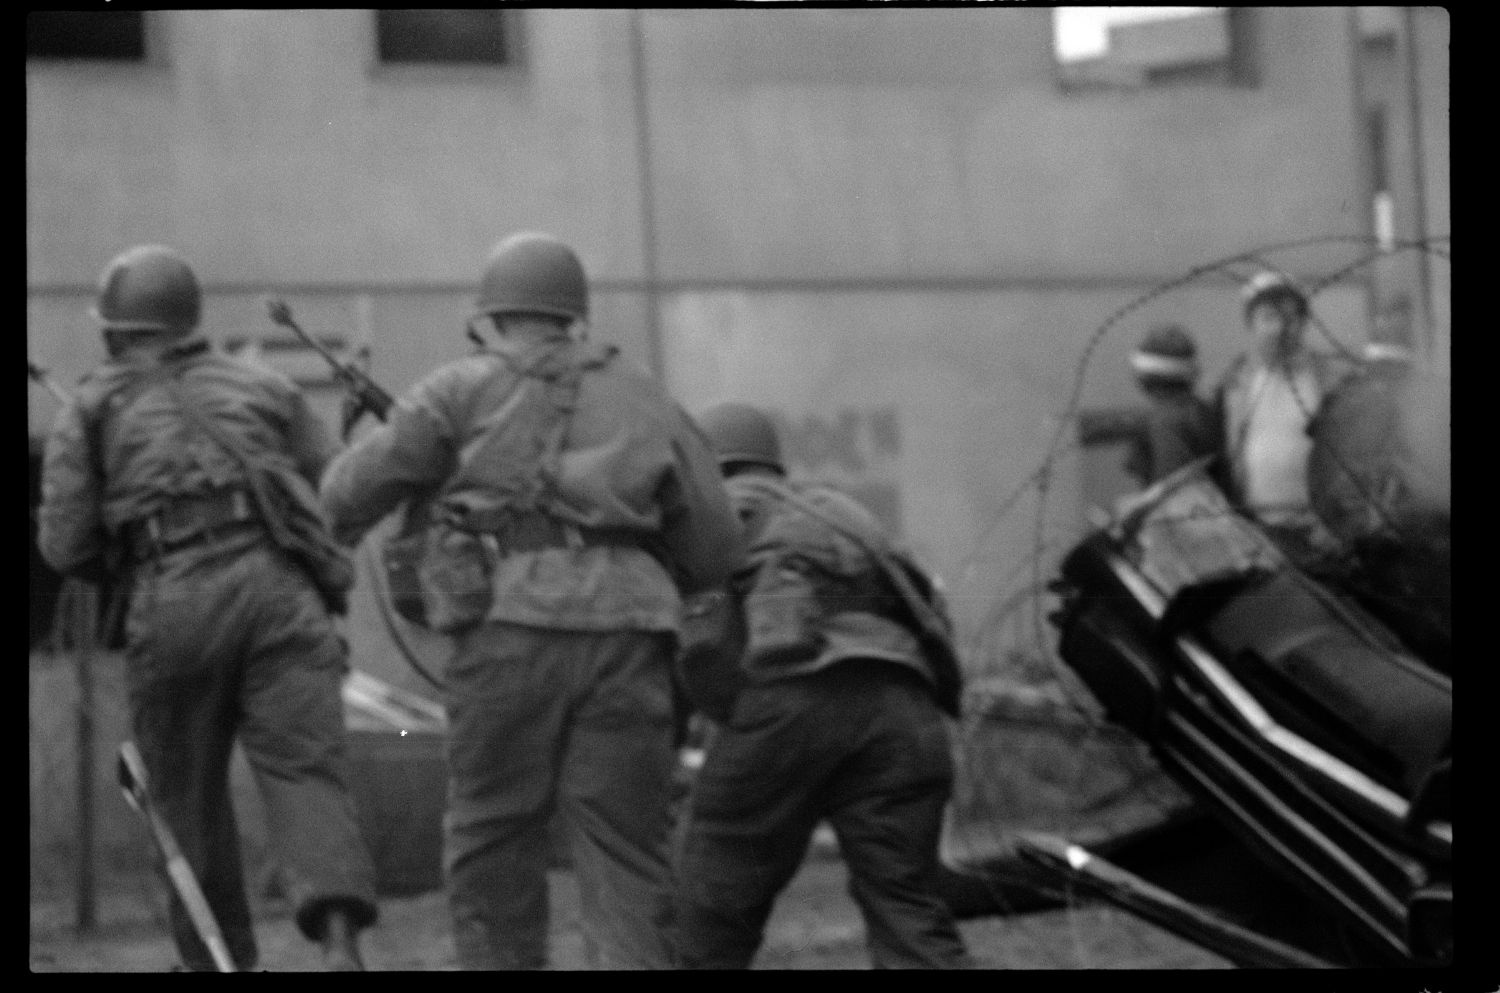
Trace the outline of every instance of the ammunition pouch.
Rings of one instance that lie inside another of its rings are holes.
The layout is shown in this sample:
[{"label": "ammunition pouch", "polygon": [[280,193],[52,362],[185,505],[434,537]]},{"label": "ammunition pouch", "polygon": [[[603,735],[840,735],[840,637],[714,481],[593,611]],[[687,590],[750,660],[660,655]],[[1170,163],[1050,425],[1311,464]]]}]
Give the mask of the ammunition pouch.
[{"label": "ammunition pouch", "polygon": [[381,567],[391,602],[396,613],[409,623],[425,628],[429,627],[418,578],[420,565],[425,553],[426,533],[397,535],[387,540],[380,550]]},{"label": "ammunition pouch", "polygon": [[912,631],[919,642],[936,703],[952,717],[960,714],[963,669],[952,640],[952,625],[945,603],[931,580],[915,563],[842,516],[819,506],[786,484],[766,477],[739,477],[740,488],[792,506],[852,542],[874,563],[873,571],[861,559],[840,555],[838,566],[830,568],[801,556],[787,555],[772,568],[759,570],[745,604],[748,632],[747,661],[785,665],[816,657],[823,647],[822,619],[844,612],[863,612],[890,619]]},{"label": "ammunition pouch", "polygon": [[874,569],[861,569],[849,572],[834,571],[792,554],[759,572],[746,600],[748,637],[747,654],[760,666],[790,665],[813,658],[824,648],[823,626],[828,619],[840,613],[868,614],[907,624],[899,593]]},{"label": "ammunition pouch", "polygon": [[416,578],[428,627],[440,633],[456,633],[479,624],[487,616],[493,597],[491,577],[499,558],[498,545],[493,535],[473,533],[439,525],[426,531],[423,555],[416,567]]},{"label": "ammunition pouch", "polygon": [[905,623],[899,595],[877,573],[865,572],[852,576],[835,575],[793,554],[758,571],[749,590],[738,592],[729,588],[708,591],[686,598],[675,672],[678,684],[696,710],[721,723],[729,720],[736,697],[748,683],[747,659],[762,672],[815,659],[825,648],[825,620],[844,612],[870,613]]},{"label": "ammunition pouch", "polygon": [[490,578],[501,554],[494,535],[467,532],[438,519],[390,539],[382,550],[382,562],[394,609],[408,622],[439,633],[453,634],[480,623],[488,612],[493,596]]},{"label": "ammunition pouch", "polygon": [[354,566],[348,551],[334,540],[317,505],[316,496],[302,477],[291,470],[266,471],[260,486],[265,495],[264,499],[275,519],[269,527],[273,541],[305,571],[322,597],[328,610],[334,615],[346,615],[348,608],[348,595],[356,580]]},{"label": "ammunition pouch", "polygon": [[383,568],[396,612],[410,623],[441,633],[456,633],[483,621],[493,600],[491,577],[497,563],[505,556],[551,548],[580,548],[599,545],[627,545],[650,550],[650,535],[624,529],[594,529],[575,526],[539,512],[508,513],[498,509],[457,515],[443,510],[424,526],[388,540],[382,551]]},{"label": "ammunition pouch", "polygon": [[746,656],[755,660],[756,665],[771,668],[807,660],[815,656],[821,644],[820,622],[825,614],[824,604],[826,584],[815,581],[813,569],[793,558],[789,557],[758,571],[754,583],[746,594],[745,608],[747,632]]}]

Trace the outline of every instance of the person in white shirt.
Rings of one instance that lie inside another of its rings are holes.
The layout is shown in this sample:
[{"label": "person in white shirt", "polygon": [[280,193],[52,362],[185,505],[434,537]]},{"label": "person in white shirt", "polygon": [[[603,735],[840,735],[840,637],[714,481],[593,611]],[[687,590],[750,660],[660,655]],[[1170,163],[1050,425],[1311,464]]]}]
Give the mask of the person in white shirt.
[{"label": "person in white shirt", "polygon": [[1309,349],[1304,338],[1309,314],[1307,295],[1289,278],[1276,272],[1261,272],[1248,282],[1243,293],[1244,321],[1253,338],[1249,349],[1227,371],[1215,395],[1223,435],[1225,476],[1230,498],[1248,515],[1259,522],[1295,561],[1305,562],[1333,549],[1335,542],[1313,510],[1308,485],[1308,459],[1313,447],[1308,428],[1326,397],[1349,370],[1335,363],[1338,357]]}]

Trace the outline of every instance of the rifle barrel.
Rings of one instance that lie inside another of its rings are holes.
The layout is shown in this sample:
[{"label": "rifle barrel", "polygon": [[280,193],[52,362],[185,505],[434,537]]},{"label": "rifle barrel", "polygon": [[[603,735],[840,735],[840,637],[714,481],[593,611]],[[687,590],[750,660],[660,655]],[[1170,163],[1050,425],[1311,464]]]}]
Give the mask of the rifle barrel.
[{"label": "rifle barrel", "polygon": [[[395,400],[369,376],[349,363],[340,360],[302,329],[293,318],[289,307],[283,300],[271,299],[267,301],[268,314],[273,322],[289,328],[328,362],[336,375],[350,388],[357,400],[383,421],[389,408]],[[358,417],[357,413],[353,418],[345,423],[345,435]]]},{"label": "rifle barrel", "polygon": [[302,340],[317,351],[322,357],[340,371],[344,371],[344,364],[303,329],[299,325],[292,316],[288,305],[279,300],[268,301],[268,310],[272,321],[290,329]]}]

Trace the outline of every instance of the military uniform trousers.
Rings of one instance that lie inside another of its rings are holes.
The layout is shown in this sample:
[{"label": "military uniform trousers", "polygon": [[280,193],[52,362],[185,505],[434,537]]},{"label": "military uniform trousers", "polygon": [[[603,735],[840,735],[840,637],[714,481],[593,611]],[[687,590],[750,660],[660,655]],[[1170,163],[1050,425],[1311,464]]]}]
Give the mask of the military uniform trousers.
[{"label": "military uniform trousers", "polygon": [[972,965],[951,912],[933,888],[943,811],[953,783],[953,763],[942,715],[920,677],[892,663],[850,659],[809,675],[750,685],[737,700],[730,720],[713,740],[696,783],[675,859],[677,894],[675,926],[681,967],[716,969],[747,969],[757,952],[775,899],[801,865],[815,827],[825,819],[831,823],[850,874],[850,891],[864,918],[871,961],[878,968],[964,968]]},{"label": "military uniform trousers", "polygon": [[[259,535],[224,543],[192,546],[134,566],[126,625],[126,674],[133,732],[149,775],[152,793],[201,886],[238,968],[253,968],[258,956],[228,783],[232,748],[238,736],[265,806],[270,841],[297,924],[306,937],[317,940],[323,911],[337,904],[361,927],[377,918],[372,865],[359,832],[346,777],[345,730],[340,687],[345,668],[345,650],[317,592],[300,568]],[[173,937],[184,964],[194,970],[212,971],[215,965],[174,891],[170,911]]]},{"label": "military uniform trousers", "polygon": [[650,969],[670,966],[667,933],[671,905],[668,857],[669,807],[675,759],[670,678],[672,634],[646,631],[568,631],[490,621],[462,635],[445,670],[449,779],[444,858],[455,944],[461,968],[473,970],[534,969],[548,966],[548,872],[553,811],[563,812],[580,893],[585,956],[590,969]]}]

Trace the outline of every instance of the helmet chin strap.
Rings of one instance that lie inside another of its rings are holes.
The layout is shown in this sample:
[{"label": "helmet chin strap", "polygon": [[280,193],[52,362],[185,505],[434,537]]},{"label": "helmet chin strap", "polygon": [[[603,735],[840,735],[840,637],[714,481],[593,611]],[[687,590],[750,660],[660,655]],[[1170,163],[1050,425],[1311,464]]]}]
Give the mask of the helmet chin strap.
[{"label": "helmet chin strap", "polygon": [[[518,311],[499,314],[482,314],[469,318],[466,327],[466,336],[478,345],[483,339],[479,329],[487,321],[494,333],[503,338],[526,338],[534,336],[542,340],[569,338],[579,341],[587,341],[587,323],[580,318],[562,319],[555,323],[550,315],[538,314],[534,315]],[[505,317],[514,318],[508,330]]]}]

